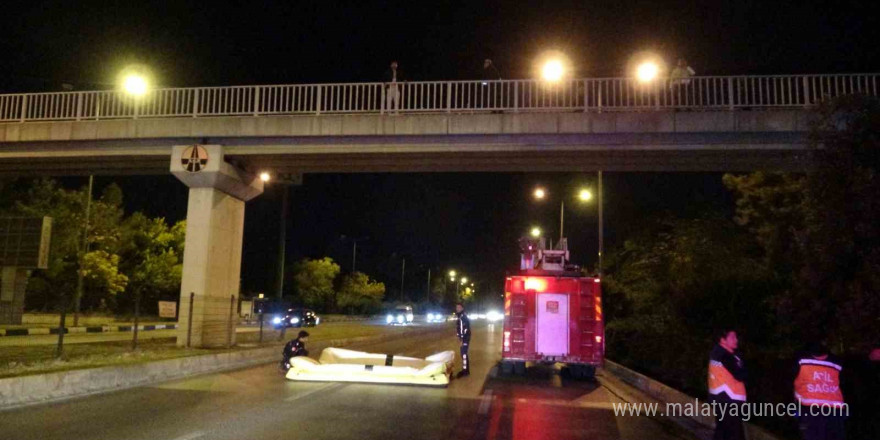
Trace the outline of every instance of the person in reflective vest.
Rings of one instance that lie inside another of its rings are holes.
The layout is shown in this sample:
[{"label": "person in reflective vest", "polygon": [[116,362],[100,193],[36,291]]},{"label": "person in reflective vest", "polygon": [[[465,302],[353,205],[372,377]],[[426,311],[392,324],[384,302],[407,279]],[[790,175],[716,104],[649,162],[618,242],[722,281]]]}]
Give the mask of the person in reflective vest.
[{"label": "person in reflective vest", "polygon": [[710,402],[716,403],[715,410],[716,427],[713,440],[744,440],[744,433],[740,408],[733,408],[746,402],[746,396],[745,381],[747,372],[741,357],[737,351],[738,341],[736,332],[730,329],[724,329],[716,334],[716,344],[710,353],[708,372],[708,389]]},{"label": "person in reflective vest", "polygon": [[797,373],[794,383],[794,396],[801,406],[801,411],[799,415],[799,425],[802,436],[805,440],[836,440],[845,438],[845,416],[848,411],[840,387],[840,375],[842,368],[840,361],[827,350],[821,343],[809,343],[804,354],[799,356],[797,364]]}]

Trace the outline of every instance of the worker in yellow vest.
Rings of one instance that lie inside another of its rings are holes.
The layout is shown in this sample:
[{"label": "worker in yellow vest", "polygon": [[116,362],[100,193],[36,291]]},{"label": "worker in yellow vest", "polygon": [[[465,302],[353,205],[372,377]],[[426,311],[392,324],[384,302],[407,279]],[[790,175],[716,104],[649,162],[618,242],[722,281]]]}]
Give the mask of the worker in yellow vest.
[{"label": "worker in yellow vest", "polygon": [[840,361],[834,356],[820,343],[810,343],[803,355],[799,356],[797,368],[797,374],[794,383],[794,397],[800,403],[799,425],[803,440],[843,440],[845,436],[845,418],[848,412],[848,407],[844,401],[840,386],[840,375],[842,368]]},{"label": "worker in yellow vest", "polygon": [[710,353],[708,373],[708,384],[709,400],[713,405],[715,414],[716,426],[713,440],[744,440],[744,431],[742,423],[742,406],[746,401],[745,381],[747,372],[738,349],[738,341],[736,332],[730,329],[724,329],[716,334],[716,344]]}]

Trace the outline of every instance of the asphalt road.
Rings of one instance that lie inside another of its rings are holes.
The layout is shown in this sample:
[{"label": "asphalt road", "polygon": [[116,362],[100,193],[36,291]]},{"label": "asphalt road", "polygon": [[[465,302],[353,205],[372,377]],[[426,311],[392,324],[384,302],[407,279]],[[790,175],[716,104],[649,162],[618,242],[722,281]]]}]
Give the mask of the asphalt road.
[{"label": "asphalt road", "polygon": [[[495,377],[494,369],[499,358],[501,326],[479,323],[475,324],[471,350],[472,376],[452,382],[448,388],[342,383],[305,383],[286,381],[273,364],[95,396],[59,403],[0,412],[0,439],[118,440],[275,439],[531,439],[679,439],[658,422],[644,417],[614,417],[610,403],[621,402],[612,392],[594,382],[572,381],[547,368],[532,368],[525,377]],[[457,350],[458,343],[452,334],[445,338],[424,336],[350,347],[358,350],[423,357],[443,350]]]}]

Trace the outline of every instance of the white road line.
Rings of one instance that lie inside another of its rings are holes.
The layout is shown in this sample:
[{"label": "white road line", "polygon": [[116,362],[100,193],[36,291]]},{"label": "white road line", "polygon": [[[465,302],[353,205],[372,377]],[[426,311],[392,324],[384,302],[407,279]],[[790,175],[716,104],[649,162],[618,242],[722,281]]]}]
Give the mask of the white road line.
[{"label": "white road line", "polygon": [[295,401],[311,395],[322,391],[326,391],[332,388],[338,388],[347,385],[342,383],[330,383],[332,384],[327,384],[315,389],[292,396],[284,399],[284,401],[289,402]]},{"label": "white road line", "polygon": [[201,431],[197,431],[180,437],[178,437],[173,440],[193,440],[204,436],[206,434],[205,433]]},{"label": "white road line", "polygon": [[481,397],[481,401],[478,410],[478,414],[482,415],[486,415],[490,409],[493,397],[492,394],[492,389],[486,391],[486,393]]}]

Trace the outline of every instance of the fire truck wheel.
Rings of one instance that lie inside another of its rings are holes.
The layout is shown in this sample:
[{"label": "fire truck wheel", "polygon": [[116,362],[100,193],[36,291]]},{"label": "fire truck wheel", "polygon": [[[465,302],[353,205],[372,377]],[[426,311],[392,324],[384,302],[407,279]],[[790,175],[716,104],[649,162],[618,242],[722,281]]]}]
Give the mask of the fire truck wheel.
[{"label": "fire truck wheel", "polygon": [[568,368],[570,376],[574,379],[579,380],[592,380],[595,375],[595,368],[590,365],[569,365]]},{"label": "fire truck wheel", "polygon": [[526,372],[526,363],[524,362],[515,362],[513,365],[514,369],[514,373],[518,376],[525,376]]}]

